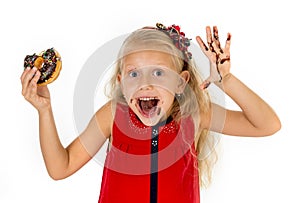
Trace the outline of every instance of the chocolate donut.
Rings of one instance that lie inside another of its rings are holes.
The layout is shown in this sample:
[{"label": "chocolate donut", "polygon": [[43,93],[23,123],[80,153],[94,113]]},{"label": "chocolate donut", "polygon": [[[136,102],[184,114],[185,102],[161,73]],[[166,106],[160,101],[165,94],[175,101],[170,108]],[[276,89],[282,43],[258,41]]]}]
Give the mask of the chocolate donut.
[{"label": "chocolate donut", "polygon": [[24,60],[24,68],[30,67],[31,68],[36,67],[41,73],[41,75],[37,83],[39,85],[46,85],[54,81],[58,76],[61,70],[62,66],[61,58],[59,54],[54,48],[51,48],[44,51],[37,55],[35,53],[32,55],[27,55]]}]

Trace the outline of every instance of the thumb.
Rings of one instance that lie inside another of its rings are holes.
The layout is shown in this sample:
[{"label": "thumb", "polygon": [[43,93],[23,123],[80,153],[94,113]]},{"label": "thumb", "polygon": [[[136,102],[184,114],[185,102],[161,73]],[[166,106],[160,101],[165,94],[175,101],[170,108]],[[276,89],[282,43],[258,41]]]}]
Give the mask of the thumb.
[{"label": "thumb", "polygon": [[205,80],[204,81],[200,86],[200,89],[204,90],[204,89],[208,88],[210,84],[214,81],[212,76],[210,76]]}]

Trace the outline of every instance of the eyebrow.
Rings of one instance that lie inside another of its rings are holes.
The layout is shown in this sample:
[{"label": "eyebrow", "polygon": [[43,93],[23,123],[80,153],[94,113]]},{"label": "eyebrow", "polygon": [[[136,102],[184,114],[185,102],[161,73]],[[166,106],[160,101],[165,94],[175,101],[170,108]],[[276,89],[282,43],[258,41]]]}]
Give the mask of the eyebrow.
[{"label": "eyebrow", "polygon": [[[157,64],[151,64],[143,66],[141,67],[148,67],[149,65],[149,67],[153,66],[166,67],[168,68],[170,66],[168,66],[164,63],[159,63]],[[122,66],[126,68],[124,69],[128,69],[128,67],[135,67],[132,69],[135,69],[140,67],[142,66],[137,66],[130,64],[126,65],[128,64],[125,64]]]}]

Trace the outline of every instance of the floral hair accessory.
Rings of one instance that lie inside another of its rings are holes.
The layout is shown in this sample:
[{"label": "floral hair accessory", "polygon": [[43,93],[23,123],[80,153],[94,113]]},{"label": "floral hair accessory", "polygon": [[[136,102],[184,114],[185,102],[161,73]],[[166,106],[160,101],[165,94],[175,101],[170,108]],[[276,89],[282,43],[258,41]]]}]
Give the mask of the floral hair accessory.
[{"label": "floral hair accessory", "polygon": [[174,24],[168,27],[167,27],[160,23],[156,23],[157,30],[163,31],[165,33],[172,39],[174,44],[179,50],[183,52],[184,57],[185,61],[187,61],[192,58],[192,53],[188,51],[188,47],[190,46],[190,40],[192,40],[185,37],[185,33],[180,31],[180,27],[178,25],[174,25]]}]

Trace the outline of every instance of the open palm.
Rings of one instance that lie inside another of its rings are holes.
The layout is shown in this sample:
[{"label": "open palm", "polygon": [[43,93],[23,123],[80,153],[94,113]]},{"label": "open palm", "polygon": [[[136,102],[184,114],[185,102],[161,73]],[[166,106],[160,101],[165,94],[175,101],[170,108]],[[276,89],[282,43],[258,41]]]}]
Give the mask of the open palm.
[{"label": "open palm", "polygon": [[208,25],[206,28],[207,45],[205,44],[200,36],[197,36],[196,39],[202,50],[205,55],[206,55],[210,62],[210,75],[203,83],[200,87],[203,89],[207,88],[212,82],[221,82],[223,78],[224,77],[229,73],[230,69],[230,51],[231,35],[229,32],[227,35],[227,39],[224,48],[221,47],[218,34],[218,30],[216,26],[213,27],[213,36],[211,30],[211,29]]}]

